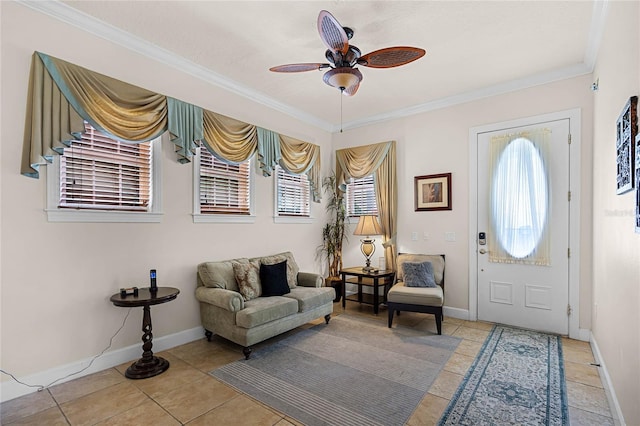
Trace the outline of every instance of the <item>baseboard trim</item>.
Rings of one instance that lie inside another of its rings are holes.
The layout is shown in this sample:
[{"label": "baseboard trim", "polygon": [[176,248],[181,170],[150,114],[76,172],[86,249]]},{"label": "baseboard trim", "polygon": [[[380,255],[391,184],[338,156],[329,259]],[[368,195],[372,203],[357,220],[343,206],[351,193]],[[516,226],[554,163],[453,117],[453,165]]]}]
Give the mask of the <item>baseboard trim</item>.
[{"label": "baseboard trim", "polygon": [[[80,373],[76,373],[89,365],[93,357],[88,358],[18,378],[22,382],[29,384],[46,385],[58,380],[55,384],[59,384],[107,369],[140,358],[142,349],[141,344],[137,343],[127,347],[107,352],[96,359],[90,367]],[[178,332],[170,335],[154,338],[153,343],[153,351],[156,353],[203,338],[204,334],[202,327],[196,327],[191,329]],[[38,391],[38,387],[29,387],[21,384],[11,379],[1,383],[0,390],[0,403]]]},{"label": "baseboard trim", "polygon": [[463,309],[444,306],[443,308],[443,312],[446,318],[446,316],[464,320],[469,320],[469,310]]},{"label": "baseboard trim", "polygon": [[590,332],[590,341],[592,350],[596,363],[600,364],[600,376],[608,401],[612,416],[616,425],[626,425],[614,388],[605,363],[603,359],[594,335]]},{"label": "baseboard trim", "polygon": [[[578,329],[578,336],[575,337],[578,340],[589,342],[591,338],[591,330],[589,329],[580,329],[582,328]],[[572,338],[574,338],[573,337],[569,336]]]}]

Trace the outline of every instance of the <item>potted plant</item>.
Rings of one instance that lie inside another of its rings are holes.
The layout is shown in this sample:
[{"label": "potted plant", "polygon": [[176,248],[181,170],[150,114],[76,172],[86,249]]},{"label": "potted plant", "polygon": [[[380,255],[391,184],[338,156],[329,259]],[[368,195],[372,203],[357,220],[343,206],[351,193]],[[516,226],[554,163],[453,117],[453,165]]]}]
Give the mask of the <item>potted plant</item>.
[{"label": "potted plant", "polygon": [[324,225],[322,232],[322,243],[318,248],[319,254],[325,257],[327,261],[329,275],[325,281],[326,285],[334,287],[336,291],[336,296],[335,303],[340,300],[342,292],[342,284],[339,272],[342,268],[342,252],[343,242],[346,238],[345,229],[346,209],[342,194],[338,189],[335,173],[323,179],[322,187],[324,191],[328,196],[326,208],[330,222]]}]

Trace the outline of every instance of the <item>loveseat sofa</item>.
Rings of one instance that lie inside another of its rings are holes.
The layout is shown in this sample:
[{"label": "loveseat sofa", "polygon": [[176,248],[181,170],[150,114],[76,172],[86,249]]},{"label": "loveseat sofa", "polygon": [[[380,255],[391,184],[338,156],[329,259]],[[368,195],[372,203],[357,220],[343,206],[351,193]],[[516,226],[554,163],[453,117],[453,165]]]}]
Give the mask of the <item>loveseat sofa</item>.
[{"label": "loveseat sofa", "polygon": [[320,274],[300,272],[291,251],[275,255],[252,258],[240,258],[222,261],[205,262],[198,265],[196,297],[200,304],[201,321],[208,341],[214,333],[242,346],[245,357],[249,358],[254,344],[275,336],[323,316],[328,325],[333,310],[334,288],[323,286],[324,280]]}]

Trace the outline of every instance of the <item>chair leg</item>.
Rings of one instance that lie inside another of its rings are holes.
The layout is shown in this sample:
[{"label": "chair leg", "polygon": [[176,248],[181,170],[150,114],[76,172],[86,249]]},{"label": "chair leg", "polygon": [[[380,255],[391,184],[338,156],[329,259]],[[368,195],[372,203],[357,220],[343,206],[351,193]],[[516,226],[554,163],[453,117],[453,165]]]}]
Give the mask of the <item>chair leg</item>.
[{"label": "chair leg", "polygon": [[388,327],[390,328],[392,327],[392,323],[394,314],[394,309],[390,308],[388,308]]},{"label": "chair leg", "polygon": [[443,316],[441,312],[439,312],[435,314],[436,324],[437,330],[437,334],[440,335],[442,334],[442,322]]}]

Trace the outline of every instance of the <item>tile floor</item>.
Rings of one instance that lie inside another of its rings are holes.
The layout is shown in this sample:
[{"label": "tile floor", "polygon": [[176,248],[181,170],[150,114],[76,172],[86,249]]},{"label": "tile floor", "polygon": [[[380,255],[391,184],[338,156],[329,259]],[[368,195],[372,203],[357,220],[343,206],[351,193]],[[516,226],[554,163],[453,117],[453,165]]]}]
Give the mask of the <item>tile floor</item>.
[{"label": "tile floor", "polygon": [[[210,343],[205,338],[156,354],[170,360],[171,368],[159,376],[142,380],[130,380],[124,377],[128,363],[0,404],[1,425],[220,425],[299,425],[296,421],[216,380],[207,373],[217,367],[242,358],[240,347],[215,336]],[[445,318],[442,333],[459,337],[463,340],[407,423],[411,426],[433,425],[437,422],[481,347],[492,325],[487,323]],[[589,365],[594,361],[589,343],[563,338],[563,349],[571,425],[614,425],[596,366]],[[404,313],[393,322],[435,334],[435,322],[432,315]],[[364,315],[377,318],[386,327],[386,309],[375,317],[370,306],[348,303],[345,311],[338,302],[334,307],[334,315]]]}]

